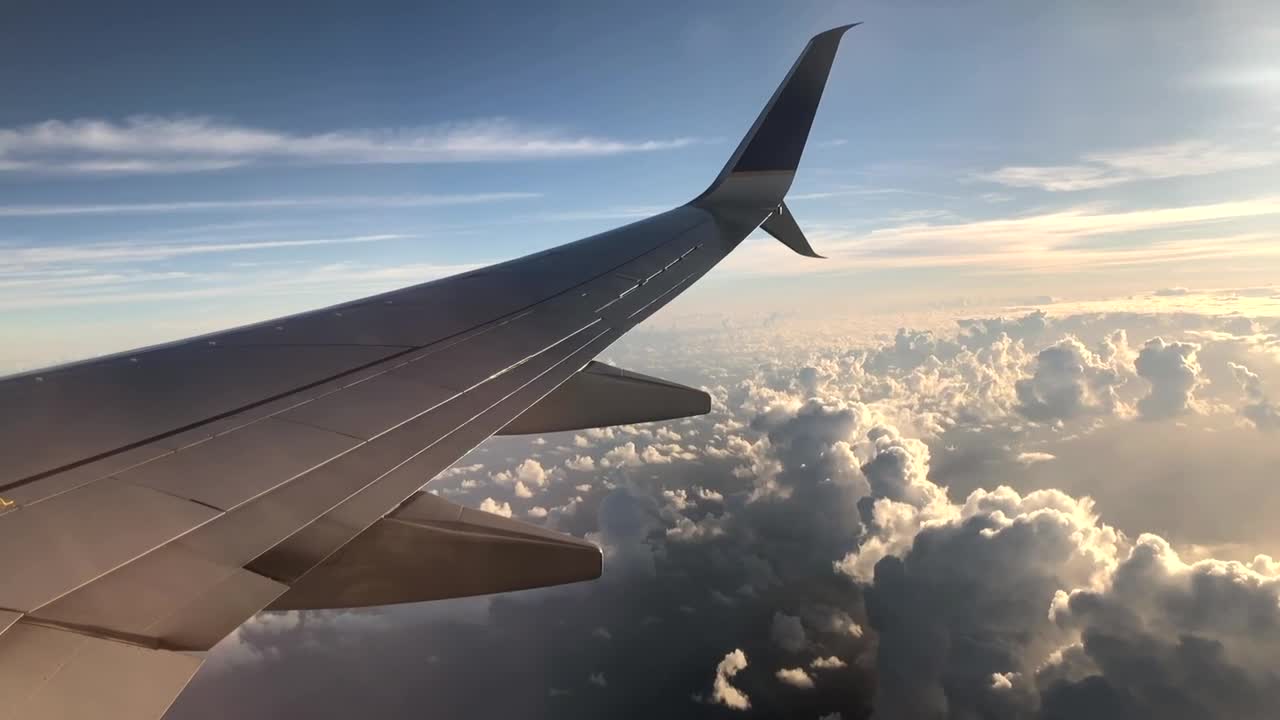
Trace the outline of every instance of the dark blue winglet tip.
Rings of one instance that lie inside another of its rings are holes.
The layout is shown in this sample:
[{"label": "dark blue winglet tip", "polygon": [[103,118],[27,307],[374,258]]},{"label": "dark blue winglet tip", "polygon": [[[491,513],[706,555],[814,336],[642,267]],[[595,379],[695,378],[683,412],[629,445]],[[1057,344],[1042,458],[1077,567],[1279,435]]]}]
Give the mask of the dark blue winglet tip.
[{"label": "dark blue winglet tip", "polygon": [[817,34],[811,39],[816,40],[822,38],[834,36],[835,37],[839,37],[846,33],[849,30],[864,23],[862,21],[852,23],[835,27]]}]

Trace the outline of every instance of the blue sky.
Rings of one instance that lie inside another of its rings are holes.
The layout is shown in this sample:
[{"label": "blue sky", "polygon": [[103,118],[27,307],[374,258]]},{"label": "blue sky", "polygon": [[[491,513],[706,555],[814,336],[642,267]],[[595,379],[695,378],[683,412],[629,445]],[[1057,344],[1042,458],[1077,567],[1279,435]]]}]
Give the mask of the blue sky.
[{"label": "blue sky", "polygon": [[6,340],[0,372],[168,339],[352,298],[572,240],[685,201],[709,183],[809,35],[833,25],[863,19],[842,47],[791,198],[793,209],[827,263],[806,262],[759,238],[664,314],[798,311],[820,303],[849,312],[953,303],[998,305],[1122,295],[1175,285],[1209,289],[1274,281],[1280,120],[1280,13],[1269,3],[967,3],[958,8],[934,3],[659,3],[614,7],[585,2],[560,5],[555,13],[523,4],[469,3],[454,7],[381,4],[357,13],[339,2],[273,9],[230,3],[208,8],[22,4],[7,10],[0,40],[0,250],[0,333]]}]

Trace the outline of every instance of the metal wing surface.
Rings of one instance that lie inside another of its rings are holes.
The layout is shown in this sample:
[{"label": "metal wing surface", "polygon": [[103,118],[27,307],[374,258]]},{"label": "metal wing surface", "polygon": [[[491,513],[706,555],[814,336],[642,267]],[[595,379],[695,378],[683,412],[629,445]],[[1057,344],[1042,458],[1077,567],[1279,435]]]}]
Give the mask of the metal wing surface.
[{"label": "metal wing surface", "polygon": [[695,201],[640,222],[495,266],[349,303],[174,343],[0,379],[0,719],[160,717],[199,666],[204,652],[260,610],[361,606],[479,594],[589,579],[600,575],[600,551],[584,541],[458,506],[419,491],[425,483],[495,432],[529,433],[678,417],[708,411],[709,401],[701,391],[591,361],[611,343],[686,289],[770,218],[794,236],[795,223],[783,205],[844,27],[814,37],[716,181]]}]

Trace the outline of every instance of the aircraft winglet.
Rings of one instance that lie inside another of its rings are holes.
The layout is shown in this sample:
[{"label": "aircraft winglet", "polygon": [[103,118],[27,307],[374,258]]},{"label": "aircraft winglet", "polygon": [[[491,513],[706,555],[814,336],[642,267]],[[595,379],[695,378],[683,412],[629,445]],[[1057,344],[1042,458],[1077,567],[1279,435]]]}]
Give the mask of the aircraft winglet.
[{"label": "aircraft winglet", "polygon": [[781,203],[775,211],[762,223],[761,228],[798,254],[812,258],[825,259],[825,257],[816,253],[811,246],[785,203]]},{"label": "aircraft winglet", "polygon": [[712,185],[690,204],[709,209],[748,207],[762,209],[777,208],[791,185],[808,137],[841,38],[846,31],[860,23],[830,29],[813,37]]}]

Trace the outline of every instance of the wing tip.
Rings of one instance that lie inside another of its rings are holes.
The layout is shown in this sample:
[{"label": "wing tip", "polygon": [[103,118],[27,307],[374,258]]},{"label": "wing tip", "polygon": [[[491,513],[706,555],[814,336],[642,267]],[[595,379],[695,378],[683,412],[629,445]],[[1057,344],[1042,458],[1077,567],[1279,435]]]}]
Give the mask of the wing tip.
[{"label": "wing tip", "polygon": [[[692,203],[768,207],[782,201],[798,167],[842,36],[858,22],[825,30],[811,38],[748,132],[713,183]],[[729,182],[744,177],[745,182]]]}]

